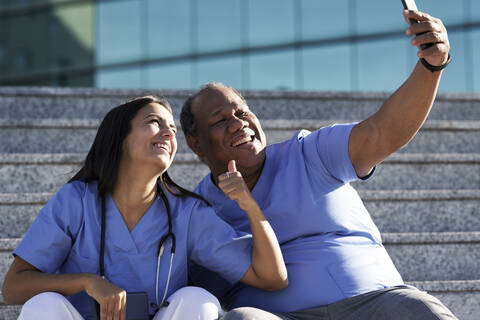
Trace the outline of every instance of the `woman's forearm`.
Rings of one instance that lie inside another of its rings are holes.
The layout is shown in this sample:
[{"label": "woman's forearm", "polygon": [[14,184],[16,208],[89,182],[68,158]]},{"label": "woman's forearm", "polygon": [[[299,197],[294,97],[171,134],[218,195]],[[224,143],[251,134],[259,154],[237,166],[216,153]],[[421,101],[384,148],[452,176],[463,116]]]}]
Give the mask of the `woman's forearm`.
[{"label": "woman's forearm", "polygon": [[32,297],[43,292],[56,292],[68,296],[79,292],[85,290],[87,283],[99,275],[88,273],[64,274],[50,274],[44,273],[36,269],[27,262],[20,258],[16,257],[5,278],[2,290],[2,294],[4,301],[8,304],[23,304]]},{"label": "woman's forearm", "polygon": [[270,224],[266,219],[254,199],[252,203],[249,207],[244,209],[248,215],[253,239],[252,266],[253,271],[258,278],[262,289],[269,290],[278,290],[288,286],[288,281],[287,272],[280,247],[275,234]]}]

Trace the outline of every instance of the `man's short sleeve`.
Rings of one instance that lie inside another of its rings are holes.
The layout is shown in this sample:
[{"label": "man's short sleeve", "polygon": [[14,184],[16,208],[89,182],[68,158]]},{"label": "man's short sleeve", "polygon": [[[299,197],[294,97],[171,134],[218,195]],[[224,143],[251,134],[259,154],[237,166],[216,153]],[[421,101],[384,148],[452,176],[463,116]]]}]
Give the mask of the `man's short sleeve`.
[{"label": "man's short sleeve", "polygon": [[85,191],[85,184],[80,182],[72,182],[63,186],[55,195],[40,211],[37,217],[13,253],[31,264],[43,272],[50,273],[54,273],[63,263],[68,256],[75,236],[81,224],[83,213],[82,196]]},{"label": "man's short sleeve", "polygon": [[348,144],[351,131],[356,124],[354,123],[349,124],[338,124],[321,128],[316,131],[309,134],[303,134],[304,144],[303,146],[304,154],[307,164],[313,167],[313,170],[323,167],[331,176],[344,183],[354,181],[359,179],[351,162],[348,150]]},{"label": "man's short sleeve", "polygon": [[252,239],[250,235],[240,235],[224,221],[216,215],[214,209],[203,204],[195,206],[190,219],[188,239],[188,248],[189,258],[199,265],[217,273],[232,284],[238,282],[246,272],[251,264],[252,244]]}]

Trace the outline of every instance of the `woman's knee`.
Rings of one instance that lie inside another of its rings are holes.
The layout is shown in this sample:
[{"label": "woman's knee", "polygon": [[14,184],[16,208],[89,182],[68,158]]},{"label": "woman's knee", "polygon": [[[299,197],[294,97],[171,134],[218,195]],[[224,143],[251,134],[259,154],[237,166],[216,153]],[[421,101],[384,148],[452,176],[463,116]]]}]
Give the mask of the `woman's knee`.
[{"label": "woman's knee", "polygon": [[212,303],[219,307],[221,306],[217,298],[205,289],[198,287],[188,286],[190,287],[184,287],[178,290],[173,294],[172,294],[168,300],[170,304],[177,300],[181,300],[183,304],[184,303],[193,304],[197,304]]},{"label": "woman's knee", "polygon": [[53,292],[45,292],[37,295],[28,300],[23,306],[18,320],[29,319],[77,319],[78,313],[63,295]]},{"label": "woman's knee", "polygon": [[217,298],[207,291],[198,287],[185,287],[178,290],[167,299],[169,306],[161,308],[155,317],[154,320],[165,319],[173,320],[182,319],[192,319],[211,320],[218,319],[219,315],[221,315],[221,309],[220,304]]},{"label": "woman's knee", "polygon": [[249,307],[240,307],[231,310],[225,314],[222,320],[256,320],[260,319],[265,320],[283,320],[274,314],[265,311],[260,309]]}]

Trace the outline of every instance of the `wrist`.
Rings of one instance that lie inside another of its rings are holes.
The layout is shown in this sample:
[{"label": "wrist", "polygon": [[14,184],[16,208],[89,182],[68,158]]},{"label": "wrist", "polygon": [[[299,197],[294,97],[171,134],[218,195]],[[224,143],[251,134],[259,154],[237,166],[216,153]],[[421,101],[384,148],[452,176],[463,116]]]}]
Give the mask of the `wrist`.
[{"label": "wrist", "polygon": [[422,58],[420,60],[423,66],[431,72],[433,73],[442,70],[448,66],[452,59],[450,54],[448,54],[447,60],[441,65],[437,66],[433,65],[430,64],[426,59]]},{"label": "wrist", "polygon": [[260,209],[258,205],[254,199],[253,199],[242,202],[239,202],[238,204],[242,210],[243,210],[248,214],[258,213],[256,212],[260,211]]},{"label": "wrist", "polygon": [[84,291],[89,292],[93,285],[93,283],[99,279],[100,279],[100,276],[96,274],[90,273],[82,273],[81,280],[81,284],[82,288]]}]

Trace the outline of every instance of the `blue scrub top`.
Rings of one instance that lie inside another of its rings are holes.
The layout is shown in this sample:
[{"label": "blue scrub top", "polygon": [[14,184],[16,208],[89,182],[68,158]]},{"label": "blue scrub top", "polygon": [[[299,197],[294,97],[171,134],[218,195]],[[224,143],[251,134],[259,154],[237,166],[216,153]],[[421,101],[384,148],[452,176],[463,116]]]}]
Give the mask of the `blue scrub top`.
[{"label": "blue scrub top", "polygon": [[[36,219],[13,254],[17,255],[45,273],[78,273],[89,272],[99,274],[99,255],[101,224],[101,206],[97,191],[97,182],[85,183],[77,181],[65,184],[39,213]],[[176,237],[176,251],[173,262],[173,270],[168,290],[167,297],[188,284],[187,264],[192,261],[216,272],[233,284],[241,278],[250,266],[252,245],[251,236],[241,236],[215,214],[212,208],[192,197],[176,197],[166,192],[170,204],[173,223],[173,231]],[[161,198],[154,202],[130,233],[111,196],[106,199],[106,220],[105,275],[108,280],[128,292],[148,292],[149,304],[155,301],[155,283],[158,245],[161,237],[168,232],[168,220],[165,207]],[[68,298],[85,319],[93,319],[93,304],[85,292],[81,292]],[[161,259],[158,296],[161,301],[166,284],[170,260],[171,241],[169,239]],[[150,314],[156,311],[150,307]]]},{"label": "blue scrub top", "polygon": [[[403,285],[403,281],[382,244],[380,234],[356,191],[349,183],[358,179],[348,154],[348,142],[351,130],[355,124],[327,126],[312,133],[305,130],[297,132],[290,140],[267,147],[264,167],[252,193],[277,235],[288,271],[289,286],[281,291],[268,292],[240,284],[223,297],[223,303],[229,307],[252,306],[275,312],[290,312],[325,305],[366,292],[391,286]],[[248,221],[237,204],[228,199],[214,184],[209,174],[195,190],[211,203],[219,216],[239,231],[250,232]],[[212,275],[196,267],[192,271],[192,279],[220,295],[226,292],[221,280],[212,281]]]}]

